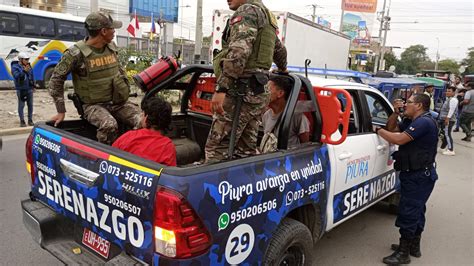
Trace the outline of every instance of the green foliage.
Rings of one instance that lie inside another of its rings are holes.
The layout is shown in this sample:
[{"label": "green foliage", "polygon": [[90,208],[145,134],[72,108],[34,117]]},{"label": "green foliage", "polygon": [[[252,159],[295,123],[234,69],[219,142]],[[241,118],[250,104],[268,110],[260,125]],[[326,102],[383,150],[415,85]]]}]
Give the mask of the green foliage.
[{"label": "green foliage", "polygon": [[455,60],[451,59],[445,59],[438,62],[438,69],[441,70],[449,71],[454,74],[458,75],[459,73],[459,65]]},{"label": "green foliage", "polygon": [[398,68],[398,60],[394,53],[392,52],[388,52],[384,54],[385,65],[385,69],[388,70],[392,65],[396,67],[396,72],[399,73],[397,72]]},{"label": "green foliage", "polygon": [[462,60],[462,65],[466,66],[466,71],[463,73],[468,74],[474,74],[474,47],[469,47],[468,50],[467,56],[466,58]]},{"label": "green foliage", "polygon": [[434,68],[434,64],[430,60],[426,53],[427,47],[420,45],[412,45],[405,50],[401,55],[401,58],[398,65],[398,69],[397,73],[410,74],[415,74],[420,72],[424,68],[430,68],[430,69]]},{"label": "green foliage", "polygon": [[[127,74],[129,80],[132,85],[131,92],[140,92],[140,90],[136,87],[132,77],[135,75],[140,73],[152,65],[153,61],[156,59],[156,55],[152,53],[146,52],[139,52],[130,50],[125,48],[121,48],[118,53],[119,61],[121,65],[125,67]],[[180,102],[181,96],[180,92],[176,91],[168,90],[164,90],[156,94],[160,97],[171,103],[173,107],[173,109],[177,108]]]},{"label": "green foliage", "polygon": [[202,42],[203,46],[210,46],[212,42],[212,35],[208,36],[203,37],[203,41]]}]

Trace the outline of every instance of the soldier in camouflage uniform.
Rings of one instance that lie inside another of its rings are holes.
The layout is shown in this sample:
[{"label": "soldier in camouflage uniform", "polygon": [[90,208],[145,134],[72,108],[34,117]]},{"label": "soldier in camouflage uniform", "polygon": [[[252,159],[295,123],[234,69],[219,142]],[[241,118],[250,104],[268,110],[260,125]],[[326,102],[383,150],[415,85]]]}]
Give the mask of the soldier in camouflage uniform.
[{"label": "soldier in camouflage uniform", "polygon": [[[269,94],[266,85],[268,78],[268,72],[274,60],[280,72],[286,72],[287,58],[286,49],[277,37],[277,23],[275,17],[263,4],[261,0],[228,0],[229,8],[236,11],[227,23],[222,40],[222,49],[214,58],[214,69],[217,79],[218,86],[212,98],[211,107],[214,114],[212,125],[205,148],[206,162],[210,163],[222,160],[228,157],[228,151],[229,143],[227,138],[230,137],[235,106],[237,97],[243,97],[236,137],[235,155],[240,158],[256,154],[257,135],[263,109],[268,103]],[[247,84],[242,96],[235,95],[239,84]]]},{"label": "soldier in camouflage uniform", "polygon": [[109,15],[102,12],[93,12],[86,17],[85,26],[89,36],[84,40],[78,42],[64,52],[63,56],[55,68],[49,84],[50,93],[54,100],[58,114],[52,118],[56,126],[65,119],[64,84],[68,74],[72,72],[74,90],[83,104],[84,118],[97,128],[97,140],[103,143],[110,144],[118,137],[118,125],[117,120],[135,129],[140,123],[140,111],[139,106],[128,101],[130,89],[125,71],[120,67],[117,55],[117,48],[112,41],[114,37],[115,29],[120,28],[122,23],[114,20]]}]

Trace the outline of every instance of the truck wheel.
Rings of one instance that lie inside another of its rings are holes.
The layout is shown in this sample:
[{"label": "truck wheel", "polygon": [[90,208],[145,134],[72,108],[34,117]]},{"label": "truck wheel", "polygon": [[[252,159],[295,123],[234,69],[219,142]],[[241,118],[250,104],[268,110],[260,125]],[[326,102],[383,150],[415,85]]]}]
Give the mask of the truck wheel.
[{"label": "truck wheel", "polygon": [[53,73],[54,67],[50,67],[46,69],[44,75],[43,83],[44,85],[44,89],[49,89],[49,82],[51,78]]},{"label": "truck wheel", "polygon": [[312,259],[313,239],[310,230],[305,225],[300,222],[290,218],[285,218],[278,227],[265,253],[263,265],[312,265]]}]

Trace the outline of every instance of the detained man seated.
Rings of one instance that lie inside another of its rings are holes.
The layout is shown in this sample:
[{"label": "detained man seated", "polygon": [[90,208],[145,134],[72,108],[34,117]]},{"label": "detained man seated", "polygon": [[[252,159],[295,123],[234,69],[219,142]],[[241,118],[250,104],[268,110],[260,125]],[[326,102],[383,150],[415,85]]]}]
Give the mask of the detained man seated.
[{"label": "detained man seated", "polygon": [[[278,140],[279,129],[281,122],[281,116],[292,89],[292,83],[289,78],[282,76],[271,76],[268,85],[270,92],[270,98],[269,109],[264,114],[262,119],[264,131],[264,136],[260,148],[260,152],[264,153],[276,150],[276,142],[270,139]],[[309,142],[309,133],[310,129],[309,122],[305,115],[300,112],[295,112],[292,117],[290,127],[288,139],[288,147],[298,147],[301,143]],[[275,142],[271,144],[267,142]]]},{"label": "detained man seated", "polygon": [[115,141],[112,146],[152,161],[169,166],[176,166],[176,149],[170,138],[164,136],[162,131],[166,130],[169,126],[171,122],[171,118],[172,108],[170,104],[164,100],[158,97],[153,97],[143,101],[141,107],[142,111],[141,124],[143,128],[126,132]]}]

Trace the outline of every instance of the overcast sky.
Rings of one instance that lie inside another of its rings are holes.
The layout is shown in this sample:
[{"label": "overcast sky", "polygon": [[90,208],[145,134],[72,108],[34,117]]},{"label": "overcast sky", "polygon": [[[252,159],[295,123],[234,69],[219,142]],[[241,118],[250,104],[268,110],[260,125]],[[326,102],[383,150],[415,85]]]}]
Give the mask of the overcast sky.
[{"label": "overcast sky", "polygon": [[[427,52],[431,59],[435,60],[439,38],[439,51],[441,59],[451,58],[459,61],[466,57],[468,47],[474,47],[474,0],[392,0],[390,8],[390,15],[392,19],[391,29],[388,33],[387,45],[402,47],[394,51],[399,55],[403,50],[411,45],[421,44],[429,48]],[[309,19],[313,9],[308,5],[315,4],[322,6],[317,8],[316,13],[332,23],[332,29],[338,30],[341,16],[341,0],[263,0],[264,4],[272,11],[288,11]],[[186,39],[189,35],[194,40],[194,27],[196,19],[196,6],[197,0],[180,0],[180,6],[190,5],[191,7],[183,8],[183,34]],[[204,36],[209,35],[212,29],[212,10],[217,9],[228,9],[227,0],[203,0],[203,14]],[[372,36],[378,36],[379,21],[374,21]],[[180,36],[181,10],[178,23],[175,27],[175,36]],[[377,10],[381,12],[383,5],[383,0],[378,0]],[[366,13],[365,19],[375,18],[374,14]],[[391,1],[387,0],[387,7]]]}]

